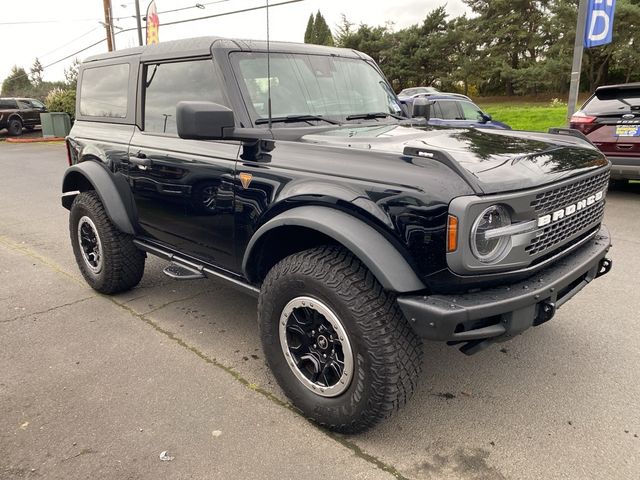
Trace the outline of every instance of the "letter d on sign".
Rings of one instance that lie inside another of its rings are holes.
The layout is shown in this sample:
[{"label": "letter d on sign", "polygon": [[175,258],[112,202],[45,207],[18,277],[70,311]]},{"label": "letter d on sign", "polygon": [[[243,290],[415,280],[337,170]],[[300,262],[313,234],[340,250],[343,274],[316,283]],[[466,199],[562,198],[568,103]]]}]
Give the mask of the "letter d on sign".
[{"label": "letter d on sign", "polygon": [[609,44],[612,40],[614,14],[615,10],[615,0],[589,0],[585,32],[584,46],[587,48]]}]

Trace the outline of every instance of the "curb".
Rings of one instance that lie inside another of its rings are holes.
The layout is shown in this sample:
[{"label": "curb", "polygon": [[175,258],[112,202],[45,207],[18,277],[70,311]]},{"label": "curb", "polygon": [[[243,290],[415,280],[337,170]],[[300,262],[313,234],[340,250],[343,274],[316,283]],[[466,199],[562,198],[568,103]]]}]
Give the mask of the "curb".
[{"label": "curb", "polygon": [[61,137],[49,137],[45,138],[41,137],[31,138],[19,138],[12,137],[4,139],[8,143],[28,143],[51,142],[64,142],[65,138]]}]

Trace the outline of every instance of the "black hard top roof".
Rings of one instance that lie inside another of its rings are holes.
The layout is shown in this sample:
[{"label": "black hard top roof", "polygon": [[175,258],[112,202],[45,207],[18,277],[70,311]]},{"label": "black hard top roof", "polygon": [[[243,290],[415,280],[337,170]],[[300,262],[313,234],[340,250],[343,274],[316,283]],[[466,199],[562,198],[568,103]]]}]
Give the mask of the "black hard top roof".
[{"label": "black hard top roof", "polygon": [[[228,39],[214,36],[206,36],[163,42],[153,45],[125,49],[91,56],[85,59],[85,63],[102,60],[108,60],[121,57],[134,56],[139,56],[142,61],[156,60],[166,58],[192,57],[209,55],[212,47],[231,50],[256,51],[267,51],[267,42],[263,40]],[[368,56],[354,50],[309,44],[289,42],[278,42],[272,41],[269,48],[273,52],[280,52],[337,56],[369,59]]]}]

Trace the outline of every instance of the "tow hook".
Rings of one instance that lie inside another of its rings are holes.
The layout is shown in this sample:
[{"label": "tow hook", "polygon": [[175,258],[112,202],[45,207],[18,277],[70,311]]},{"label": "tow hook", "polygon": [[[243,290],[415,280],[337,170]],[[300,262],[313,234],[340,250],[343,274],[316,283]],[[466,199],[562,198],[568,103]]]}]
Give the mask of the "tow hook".
[{"label": "tow hook", "polygon": [[596,277],[597,278],[606,274],[611,270],[612,266],[612,260],[608,258],[603,258],[601,262],[600,263]]},{"label": "tow hook", "polygon": [[540,304],[539,310],[539,314],[534,322],[534,326],[540,325],[552,319],[556,312],[556,306],[554,302],[549,301],[545,301]]}]

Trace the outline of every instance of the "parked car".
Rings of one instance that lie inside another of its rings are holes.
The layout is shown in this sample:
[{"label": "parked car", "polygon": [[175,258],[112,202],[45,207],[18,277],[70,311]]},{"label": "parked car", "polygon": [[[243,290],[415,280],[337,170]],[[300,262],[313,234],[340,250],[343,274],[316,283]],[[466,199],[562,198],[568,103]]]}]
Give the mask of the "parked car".
[{"label": "parked car", "polygon": [[570,119],[570,127],[578,130],[585,134],[608,158],[612,164],[611,180],[624,181],[631,179],[640,179],[640,83],[613,85],[598,87],[595,92]]},{"label": "parked car", "polygon": [[404,89],[398,94],[398,98],[402,101],[413,97],[417,95],[426,94],[436,94],[441,92],[433,87],[412,87]]},{"label": "parked car", "polygon": [[443,93],[425,96],[431,103],[430,117],[427,124],[437,126],[462,127],[473,127],[493,129],[501,129],[510,130],[511,126],[495,120],[488,114],[484,112],[465,95]]},{"label": "parked car", "polygon": [[23,131],[23,127],[29,130],[33,130],[36,126],[40,124],[40,113],[46,113],[47,109],[43,103],[36,99],[28,98],[22,98],[4,97],[0,99],[0,129],[7,128],[9,135],[16,136],[21,135]]},{"label": "parked car", "polygon": [[553,134],[470,128],[437,128],[403,114],[399,101],[376,63],[363,52],[313,45],[235,40],[208,37],[167,42],[92,56],[79,68],[76,121],[67,140],[68,167],[62,181],[62,205],[69,210],[70,242],[80,271],[91,288],[108,295],[134,288],[143,276],[147,254],[167,260],[166,275],[176,279],[215,278],[258,298],[257,321],[266,360],[283,391],[307,417],[337,432],[360,432],[385,419],[409,400],[420,378],[423,339],[458,345],[467,356],[549,321],[560,307],[594,279],[610,271],[610,237],[603,220],[610,165],[603,154],[576,132],[566,129]]}]

